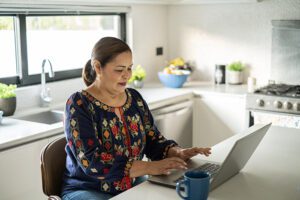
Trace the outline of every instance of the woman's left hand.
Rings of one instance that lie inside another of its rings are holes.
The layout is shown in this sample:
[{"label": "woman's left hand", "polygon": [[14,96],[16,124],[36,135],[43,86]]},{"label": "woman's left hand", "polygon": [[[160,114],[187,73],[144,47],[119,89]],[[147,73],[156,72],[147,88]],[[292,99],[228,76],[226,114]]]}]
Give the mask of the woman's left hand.
[{"label": "woman's left hand", "polygon": [[199,154],[206,155],[204,156],[209,156],[211,153],[211,148],[206,148],[194,147],[190,148],[182,149],[178,147],[174,147],[169,150],[171,150],[170,154],[173,150],[174,153],[171,153],[175,156],[180,158],[184,160],[187,160]]}]

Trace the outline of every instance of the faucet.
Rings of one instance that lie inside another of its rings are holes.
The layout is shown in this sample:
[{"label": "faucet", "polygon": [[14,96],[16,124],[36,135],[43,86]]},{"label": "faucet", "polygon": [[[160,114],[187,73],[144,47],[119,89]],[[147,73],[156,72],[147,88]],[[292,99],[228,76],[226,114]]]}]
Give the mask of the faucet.
[{"label": "faucet", "polygon": [[41,107],[47,107],[51,103],[52,99],[50,95],[50,88],[47,88],[46,85],[45,68],[46,63],[48,62],[50,67],[49,73],[49,77],[52,78],[54,77],[54,72],[52,66],[52,65],[49,59],[43,59],[42,64],[41,82],[41,92],[40,97],[41,103]]}]

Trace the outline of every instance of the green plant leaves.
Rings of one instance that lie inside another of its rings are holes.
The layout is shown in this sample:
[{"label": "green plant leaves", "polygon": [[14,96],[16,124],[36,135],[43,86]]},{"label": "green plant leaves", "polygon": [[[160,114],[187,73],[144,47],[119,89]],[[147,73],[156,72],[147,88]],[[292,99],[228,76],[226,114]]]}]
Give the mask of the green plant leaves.
[{"label": "green plant leaves", "polygon": [[16,85],[12,84],[8,85],[1,83],[0,84],[0,98],[8,98],[15,97],[16,95],[15,90],[17,87]]},{"label": "green plant leaves", "polygon": [[227,66],[227,69],[231,71],[241,71],[245,68],[244,64],[243,64],[239,61],[235,61],[237,62],[233,62]]},{"label": "green plant leaves", "polygon": [[146,76],[146,72],[141,65],[138,65],[134,68],[136,69],[133,69],[131,78],[130,78],[128,82],[130,83],[134,81],[135,80],[142,81]]}]

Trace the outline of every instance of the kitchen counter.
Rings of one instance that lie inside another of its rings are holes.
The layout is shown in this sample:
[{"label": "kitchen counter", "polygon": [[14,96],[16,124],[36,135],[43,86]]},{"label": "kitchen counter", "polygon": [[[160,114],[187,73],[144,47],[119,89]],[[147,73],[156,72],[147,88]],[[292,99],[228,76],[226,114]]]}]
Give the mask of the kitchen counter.
[{"label": "kitchen counter", "polygon": [[232,95],[244,97],[247,93],[247,85],[228,85],[222,84],[224,85],[218,85],[203,83],[199,83],[195,82],[195,83],[186,84],[188,85],[182,89],[192,90],[195,94],[200,96],[206,94],[227,95]]},{"label": "kitchen counter", "polygon": [[[148,84],[142,89],[138,90],[142,92],[147,91],[157,91],[158,93],[157,89],[159,89],[164,92],[177,91],[187,91],[192,92],[197,95],[209,94],[224,95],[232,95],[245,96],[247,93],[247,85],[228,85],[226,84],[216,85],[212,83],[208,82],[186,82],[183,87],[178,89],[167,88],[162,85],[161,83],[156,83]],[[160,95],[165,95],[161,93],[160,93]]]},{"label": "kitchen counter", "polygon": [[[247,89],[245,85],[215,85],[210,83],[196,82],[188,82],[181,88],[176,89],[164,87],[161,83],[149,83],[143,88],[138,90],[147,102],[150,109],[158,108],[163,106],[193,98],[194,95],[200,96],[205,94],[228,95],[238,95],[242,97],[245,96]],[[4,118],[0,127],[0,151],[20,145],[41,139],[63,133],[63,123],[61,122],[50,125],[15,119],[16,117],[39,112],[44,111],[51,108],[39,108],[35,108],[19,111],[12,117],[4,117]],[[62,104],[58,105],[52,105],[53,108],[62,106]]]},{"label": "kitchen counter", "polygon": [[[300,161],[299,157],[300,151],[300,134],[298,129],[278,127],[271,126],[269,130],[246,165],[241,172],[214,190],[209,195],[208,200],[246,200],[259,199],[286,200],[300,200]],[[177,190],[150,183],[147,181],[113,198],[115,200],[131,199],[133,200],[138,199],[149,200],[156,199],[173,200],[180,199],[176,192]],[[243,134],[238,134],[212,147],[212,155],[206,158],[200,154],[192,159],[204,159],[219,162],[223,161],[234,143]]]}]

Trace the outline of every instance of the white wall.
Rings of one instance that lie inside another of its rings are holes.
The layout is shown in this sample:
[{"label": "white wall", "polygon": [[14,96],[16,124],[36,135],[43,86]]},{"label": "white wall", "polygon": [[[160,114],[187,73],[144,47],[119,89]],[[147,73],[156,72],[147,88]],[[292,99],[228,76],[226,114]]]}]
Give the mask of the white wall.
[{"label": "white wall", "polygon": [[181,56],[189,60],[194,61],[197,69],[192,78],[195,79],[208,81],[213,79],[214,68],[215,64],[225,63],[226,64],[235,60],[240,60],[248,65],[249,70],[245,75],[249,74],[257,78],[259,84],[265,84],[269,78],[271,63],[271,19],[300,19],[300,0],[265,0],[259,3],[214,4],[200,5],[177,5],[169,6],[168,23],[169,28],[168,32],[169,56],[171,58]]},{"label": "white wall", "polygon": [[[158,81],[157,72],[162,70],[166,61],[168,57],[167,55],[168,37],[167,33],[168,29],[168,6],[164,5],[133,5],[129,17],[130,22],[129,25],[132,25],[132,29],[130,30],[131,34],[129,42],[131,45],[133,53],[134,64],[141,64],[145,68],[147,73],[146,82]],[[163,47],[164,51],[162,56],[156,56],[156,47]]]}]

